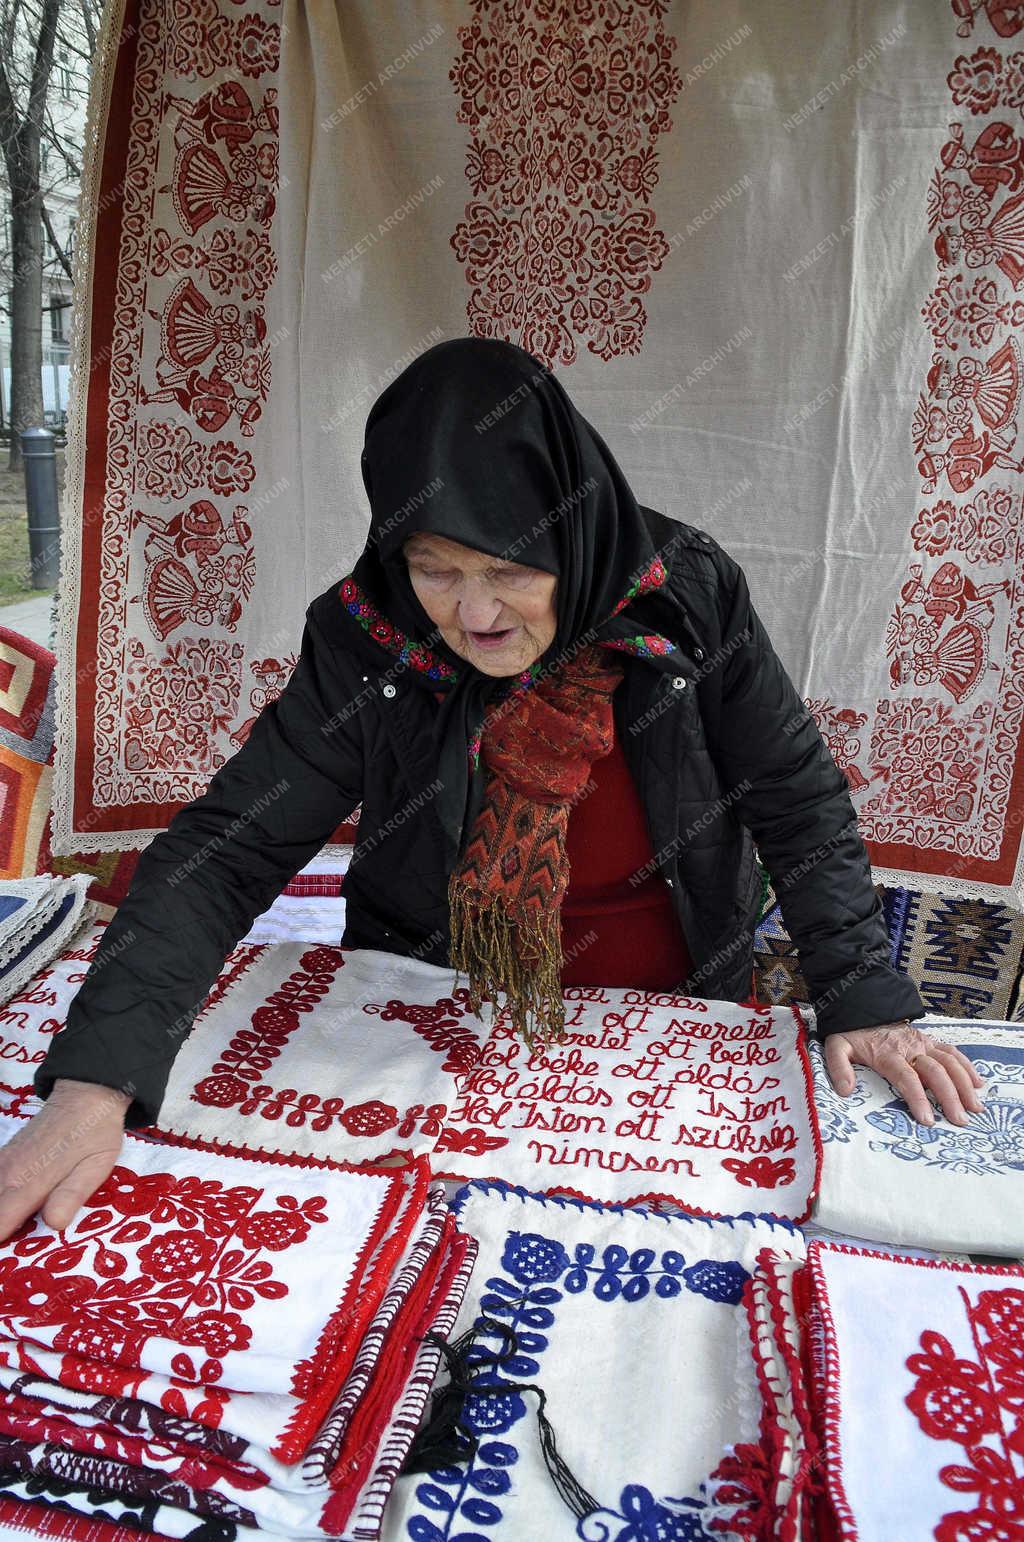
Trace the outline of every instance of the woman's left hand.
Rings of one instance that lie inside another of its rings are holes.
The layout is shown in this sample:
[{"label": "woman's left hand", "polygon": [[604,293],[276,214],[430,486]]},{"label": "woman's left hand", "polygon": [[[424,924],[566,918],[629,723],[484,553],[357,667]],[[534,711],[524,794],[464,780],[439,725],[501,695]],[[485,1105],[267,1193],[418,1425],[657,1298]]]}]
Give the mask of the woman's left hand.
[{"label": "woman's left hand", "polygon": [[981,1112],[982,1104],[976,1089],[985,1085],[966,1055],[954,1046],[938,1041],[906,1020],[874,1026],[837,1032],[825,1037],[824,1060],[833,1088],[842,1096],[848,1096],[857,1086],[853,1062],[868,1065],[886,1079],[905,1100],[913,1117],[919,1124],[932,1125],[935,1117],[926,1090],[935,1094],[945,1117],[958,1126],[967,1124],[967,1112]]}]

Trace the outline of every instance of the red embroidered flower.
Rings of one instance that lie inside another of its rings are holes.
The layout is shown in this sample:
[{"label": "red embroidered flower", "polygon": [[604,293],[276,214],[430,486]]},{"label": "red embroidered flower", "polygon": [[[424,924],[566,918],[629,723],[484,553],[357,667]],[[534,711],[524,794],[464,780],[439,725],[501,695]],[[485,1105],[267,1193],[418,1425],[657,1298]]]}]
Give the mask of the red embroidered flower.
[{"label": "red embroidered flower", "polygon": [[195,1232],[169,1231],[138,1249],[138,1262],[145,1274],[158,1281],[170,1281],[186,1279],[195,1274],[206,1272],[217,1253],[217,1245],[212,1239]]},{"label": "red embroidered flower", "polygon": [[1019,1344],[1024,1351],[1024,1290],[1013,1288],[986,1290],[981,1292],[971,1314],[979,1325],[995,1340],[1007,1340]]},{"label": "red embroidered flower", "polygon": [[196,1086],[193,1093],[195,1100],[207,1106],[227,1108],[233,1106],[244,1098],[249,1090],[247,1083],[236,1075],[222,1074],[208,1077],[200,1081]]},{"label": "red embroidered flower", "polygon": [[29,1317],[39,1322],[64,1320],[96,1293],[97,1285],[90,1277],[54,1274],[45,1268],[36,1266],[19,1267],[14,1258],[0,1260],[0,1309],[5,1314]]},{"label": "red embroidered flower", "polygon": [[[139,1377],[137,1372],[84,1358],[80,1360],[72,1357],[62,1363],[59,1379],[62,1383],[76,1386],[83,1390],[106,1396],[131,1395],[135,1392]],[[74,1381],[68,1381],[73,1369]]]},{"label": "red embroidered flower", "polygon": [[201,1346],[211,1357],[220,1357],[232,1350],[245,1350],[252,1339],[252,1330],[237,1313],[231,1312],[218,1313],[204,1312],[201,1316],[183,1319],[180,1330],[182,1342]]},{"label": "red embroidered flower", "polygon": [[952,1440],[965,1445],[973,1445],[1000,1428],[998,1406],[989,1389],[984,1371],[974,1362],[957,1358],[948,1339],[930,1329],[920,1335],[924,1353],[909,1355],[906,1366],[918,1379],[913,1391],[904,1400],[914,1413],[924,1433],[931,1438]]},{"label": "red embroidered flower", "polygon": [[[61,1352],[80,1356],[87,1360],[106,1363],[125,1360],[129,1337],[121,1326],[92,1321],[63,1324],[54,1339],[54,1348]],[[131,1335],[136,1340],[139,1335]]]},{"label": "red embroidered flower", "polygon": [[[246,1246],[275,1251],[280,1251],[298,1242],[305,1240],[309,1233],[309,1223],[299,1210],[282,1207],[272,1211],[258,1212],[247,1219],[239,1229],[237,1238]],[[322,1216],[315,1219],[326,1219]]]},{"label": "red embroidered flower", "polygon": [[720,1162],[723,1168],[734,1173],[741,1185],[770,1188],[791,1183],[795,1180],[796,1173],[794,1161],[790,1156],[774,1160],[764,1154],[747,1160],[736,1158],[725,1158]]},{"label": "red embroidered flower", "polygon": [[340,1115],[340,1121],[349,1134],[369,1137],[378,1136],[397,1125],[398,1121],[397,1109],[378,1100],[372,1100],[361,1104],[352,1106]]},{"label": "red embroidered flower", "polygon": [[110,1206],[124,1216],[136,1217],[153,1214],[174,1186],[174,1178],[166,1174],[137,1175],[124,1166],[115,1166],[108,1178],[91,1197],[90,1210]]}]

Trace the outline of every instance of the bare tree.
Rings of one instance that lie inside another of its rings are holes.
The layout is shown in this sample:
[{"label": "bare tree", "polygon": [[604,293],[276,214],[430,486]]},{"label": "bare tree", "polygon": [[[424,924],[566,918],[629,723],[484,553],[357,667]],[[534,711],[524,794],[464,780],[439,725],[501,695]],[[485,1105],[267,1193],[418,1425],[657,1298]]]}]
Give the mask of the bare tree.
[{"label": "bare tree", "polygon": [[[71,254],[57,237],[46,195],[60,183],[78,182],[81,174],[81,146],[72,142],[53,119],[51,86],[56,46],[61,48],[62,57],[79,61],[73,77],[84,92],[102,5],[100,0],[39,0],[35,5],[19,0],[0,0],[0,136],[10,202],[10,249],[5,263],[10,283],[11,375],[11,437],[9,469],[18,470],[21,465],[19,430],[44,423],[42,384],[43,275],[48,263],[71,279]],[[54,174],[43,171],[43,151],[53,162]],[[45,252],[44,228],[53,254]]]}]

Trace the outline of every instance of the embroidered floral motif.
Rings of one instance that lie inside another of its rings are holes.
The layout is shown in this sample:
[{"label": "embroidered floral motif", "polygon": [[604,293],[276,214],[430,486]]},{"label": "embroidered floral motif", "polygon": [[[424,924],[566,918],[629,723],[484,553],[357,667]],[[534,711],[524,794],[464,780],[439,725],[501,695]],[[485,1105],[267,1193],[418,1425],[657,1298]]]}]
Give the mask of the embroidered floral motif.
[{"label": "embroidered floral motif", "polygon": [[612,615],[616,615],[638,595],[660,586],[666,581],[667,572],[660,556],[656,556],[644,571],[627,590],[625,594],[612,611]]},{"label": "embroidered floral motif", "polygon": [[963,1286],[958,1288],[969,1321],[976,1359],[959,1358],[947,1338],[928,1329],[920,1337],[921,1352],[909,1355],[906,1366],[917,1378],[905,1400],[928,1439],[951,1441],[963,1446],[966,1463],[942,1466],[938,1475],[943,1484],[960,1493],[978,1496],[973,1510],[947,1513],[933,1532],[937,1542],[961,1542],[964,1538],[985,1537],[997,1542],[1016,1534],[1024,1506],[1024,1292],[1014,1287],[981,1291],[974,1306]]},{"label": "embroidered floral motif", "polygon": [[[480,1536],[479,1528],[497,1526],[505,1516],[499,1500],[511,1491],[511,1470],[519,1460],[519,1449],[506,1437],[528,1413],[526,1400],[512,1383],[537,1379],[558,1305],[569,1295],[591,1292],[598,1301],[637,1303],[653,1292],[662,1299],[679,1296],[684,1289],[722,1303],[738,1305],[749,1273],[735,1260],[696,1259],[690,1265],[679,1251],[605,1245],[597,1262],[597,1248],[591,1243],[576,1243],[571,1254],[561,1242],[536,1232],[509,1232],[498,1274],[488,1279],[480,1303],[476,1341],[466,1358],[483,1363],[480,1379],[489,1386],[510,1382],[508,1395],[468,1395],[462,1419],[481,1442],[467,1463],[436,1469],[416,1489],[416,1498],[432,1515],[414,1515],[406,1524],[410,1542],[463,1542],[469,1534],[466,1523]],[[616,1542],[707,1542],[699,1517],[705,1499],[656,1497],[644,1486],[630,1483],[621,1490],[618,1508],[599,1507],[578,1520],[577,1537]],[[496,1319],[516,1335],[516,1352],[490,1324]],[[500,1365],[491,1366],[495,1353],[500,1354]]]},{"label": "embroidered floral motif", "polygon": [[351,576],[345,576],[338,588],[338,593],[347,612],[363,627],[367,634],[409,666],[423,672],[428,678],[454,683],[457,678],[456,671],[424,646],[411,643],[402,631],[389,622],[363,593]]},{"label": "embroidered floral motif", "polygon": [[[217,1180],[158,1174],[140,1176],[119,1163],[93,1197],[70,1246],[57,1235],[30,1235],[11,1242],[10,1255],[0,1260],[0,1279],[6,1316],[36,1327],[55,1327],[53,1349],[98,1360],[136,1363],[149,1336],[173,1336],[183,1347],[173,1361],[175,1375],[213,1385],[221,1378],[224,1354],[248,1347],[253,1332],[240,1315],[258,1299],[277,1300],[287,1295],[287,1286],[273,1278],[272,1264],[258,1254],[279,1251],[305,1239],[313,1224],[326,1222],[323,1197],[315,1196],[302,1203],[283,1195],[275,1209],[256,1210],[261,1191],[247,1186],[226,1187]],[[205,1358],[198,1364],[185,1349],[200,1350]],[[177,1226],[150,1235],[169,1220]],[[240,1246],[224,1249],[232,1233]],[[73,1273],[83,1263],[92,1273]]]},{"label": "embroidered floral motif", "polygon": [[785,1157],[775,1160],[763,1155],[747,1160],[736,1158],[724,1158],[721,1164],[724,1169],[733,1172],[741,1185],[768,1188],[783,1186],[795,1181],[796,1175],[795,1163],[791,1157]]}]

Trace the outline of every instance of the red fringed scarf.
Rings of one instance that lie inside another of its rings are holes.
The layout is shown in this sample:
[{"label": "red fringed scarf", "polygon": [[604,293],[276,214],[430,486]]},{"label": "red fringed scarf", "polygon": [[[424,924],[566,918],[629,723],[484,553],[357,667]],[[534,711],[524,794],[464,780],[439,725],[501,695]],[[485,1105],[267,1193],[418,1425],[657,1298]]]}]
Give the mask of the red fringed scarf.
[{"label": "red fringed scarf", "polygon": [[472,1010],[479,1012],[483,999],[505,992],[513,1024],[531,1046],[536,1038],[546,1042],[564,1037],[565,1014],[562,990],[561,906],[570,878],[566,838],[570,806],[588,781],[592,762],[610,752],[614,743],[612,694],[625,673],[618,659],[591,643],[549,675],[491,707],[485,718],[480,753],[487,772],[483,802],[460,864],[450,877],[451,961],[456,970],[467,974]]}]

